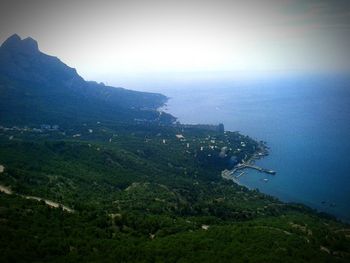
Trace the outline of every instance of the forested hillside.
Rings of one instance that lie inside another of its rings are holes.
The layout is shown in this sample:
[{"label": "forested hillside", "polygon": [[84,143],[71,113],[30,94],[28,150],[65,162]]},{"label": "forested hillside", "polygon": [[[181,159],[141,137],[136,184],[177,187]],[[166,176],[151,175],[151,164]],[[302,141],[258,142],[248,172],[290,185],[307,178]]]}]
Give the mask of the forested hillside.
[{"label": "forested hillside", "polygon": [[[69,130],[45,130],[27,127],[3,128],[0,133],[0,157],[4,170],[0,176],[0,185],[9,192],[0,194],[1,250],[3,262],[51,261],[56,262],[199,262],[280,262],[282,257],[287,262],[348,262],[350,253],[349,226],[336,221],[328,216],[319,214],[301,205],[283,203],[271,197],[238,185],[221,177],[221,170],[232,167],[232,156],[237,163],[259,150],[259,144],[249,138],[238,133],[220,132],[178,127],[166,127],[155,125],[130,125],[120,126],[99,124],[94,126],[77,126]],[[220,154],[225,144],[230,149],[225,157]],[[51,202],[57,203],[67,209],[53,208]],[[245,149],[238,151],[242,141],[246,145]],[[40,202],[32,197],[43,199]]]},{"label": "forested hillside", "polygon": [[326,214],[320,214],[300,204],[288,204],[235,183],[223,172],[267,152],[267,146],[237,132],[224,131],[223,125],[186,125],[174,122],[174,117],[157,109],[168,99],[164,95],[126,90],[83,80],[74,69],[67,66],[58,59],[41,53],[36,42],[29,38],[22,40],[15,35],[2,44],[0,53],[0,262],[268,262],[350,262],[350,226]]}]

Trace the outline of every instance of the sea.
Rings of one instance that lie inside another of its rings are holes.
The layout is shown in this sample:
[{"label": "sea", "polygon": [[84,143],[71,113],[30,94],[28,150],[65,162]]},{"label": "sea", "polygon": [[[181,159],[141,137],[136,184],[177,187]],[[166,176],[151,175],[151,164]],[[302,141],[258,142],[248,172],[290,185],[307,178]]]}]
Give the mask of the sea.
[{"label": "sea", "polygon": [[[242,78],[226,75],[222,77],[214,75],[204,77],[187,75],[183,77],[179,74],[174,78],[169,77],[155,78],[151,81],[145,79],[141,80],[142,86],[148,90],[160,92],[169,97],[165,110],[178,118],[181,123],[194,124],[198,123],[213,124],[223,123],[227,131],[238,131],[255,139],[265,141],[270,149],[268,156],[255,162],[258,166],[276,171],[276,175],[270,175],[253,170],[247,169],[245,174],[239,178],[240,183],[251,189],[258,189],[262,192],[276,197],[283,201],[302,203],[319,211],[331,214],[343,221],[350,222],[350,76],[342,75],[306,75],[254,77],[246,76]],[[126,84],[132,84],[129,80]],[[133,85],[137,89],[141,87]]]}]

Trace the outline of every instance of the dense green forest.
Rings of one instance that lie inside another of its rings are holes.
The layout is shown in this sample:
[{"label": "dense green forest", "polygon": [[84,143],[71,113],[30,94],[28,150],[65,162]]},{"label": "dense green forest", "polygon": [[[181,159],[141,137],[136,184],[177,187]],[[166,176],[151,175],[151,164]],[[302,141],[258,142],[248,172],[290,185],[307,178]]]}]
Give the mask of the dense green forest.
[{"label": "dense green forest", "polygon": [[159,110],[168,98],[160,94],[133,91],[86,81],[56,57],[49,56],[39,51],[37,42],[30,38],[22,39],[15,34],[0,46],[0,262],[268,262],[350,262],[350,226],[328,215],[319,213],[300,204],[286,204],[272,197],[236,184],[221,172],[258,155],[266,154],[266,145],[236,132],[224,131],[223,126],[177,124],[173,116]]},{"label": "dense green forest", "polygon": [[[155,124],[127,124],[86,123],[64,128],[16,127],[0,129],[0,163],[5,169],[0,175],[0,183],[3,191],[0,195],[0,250],[2,262],[192,262],[282,262],[341,262],[347,262],[350,258],[350,227],[325,214],[320,214],[300,204],[285,204],[274,198],[236,184],[221,177],[221,171],[234,165],[244,159],[249,158],[262,147],[260,143],[238,133],[193,128],[180,125],[167,126]],[[57,209],[50,201],[60,205]],[[228,150],[222,155],[223,147]]]}]

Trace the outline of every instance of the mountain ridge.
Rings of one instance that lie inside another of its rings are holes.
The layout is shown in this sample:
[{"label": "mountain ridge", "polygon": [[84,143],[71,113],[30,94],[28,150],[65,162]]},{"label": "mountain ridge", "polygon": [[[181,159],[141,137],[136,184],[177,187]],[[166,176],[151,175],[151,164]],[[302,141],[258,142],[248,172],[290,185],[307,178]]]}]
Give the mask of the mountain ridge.
[{"label": "mountain ridge", "polygon": [[[171,123],[176,119],[169,114],[161,113],[156,109],[164,105],[168,98],[162,94],[133,91],[122,88],[117,88],[84,80],[77,72],[75,68],[70,67],[63,62],[59,58],[42,53],[39,49],[38,43],[30,37],[23,40],[15,33],[7,39],[0,47],[0,99],[4,102],[0,108],[0,122],[12,122],[5,114],[15,116],[16,121],[21,123],[40,122],[52,122],[61,119],[68,121],[90,121],[129,122],[138,119],[162,123]],[[34,112],[36,117],[29,114]]]},{"label": "mountain ridge", "polygon": [[208,128],[203,125],[162,125],[174,121],[172,116],[156,109],[166,101],[165,95],[133,91],[105,86],[94,82],[87,82],[62,62],[35,50],[36,46],[32,39],[24,41],[15,35],[0,48],[0,185],[0,246],[1,262],[281,262],[281,257],[287,262],[340,262],[350,262],[350,226],[302,205],[283,203],[275,198],[237,184],[228,176],[226,171],[266,153],[266,145],[240,133]]}]

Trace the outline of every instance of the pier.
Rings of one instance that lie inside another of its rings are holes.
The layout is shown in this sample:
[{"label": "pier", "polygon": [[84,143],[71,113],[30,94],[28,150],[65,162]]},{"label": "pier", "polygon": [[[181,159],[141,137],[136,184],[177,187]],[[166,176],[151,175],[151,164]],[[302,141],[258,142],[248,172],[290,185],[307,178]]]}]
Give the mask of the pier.
[{"label": "pier", "polygon": [[[226,169],[223,171],[221,173],[222,178],[234,181],[236,184],[241,185],[239,181],[238,180],[241,176],[245,174],[244,170],[243,172],[242,170],[240,174],[236,175],[235,174],[237,171],[249,168],[254,169],[260,172],[266,173],[271,175],[275,175],[277,173],[273,170],[264,168],[258,166],[254,164],[254,160],[259,159],[264,154],[260,153],[262,154],[255,155],[246,161],[242,160],[242,163],[238,163],[232,170],[228,170]],[[264,181],[267,182],[267,180]]]},{"label": "pier", "polygon": [[259,167],[255,165],[247,164],[246,163],[244,168],[250,168],[258,170],[259,172],[263,172],[269,174],[275,175],[277,173],[273,170],[271,170]]},{"label": "pier", "polygon": [[260,172],[263,172],[269,174],[274,175],[277,173],[273,170],[267,169],[257,166],[253,164],[243,162],[235,166],[233,170],[232,169],[232,174],[233,174],[237,171],[242,169],[249,168],[254,169]]}]

